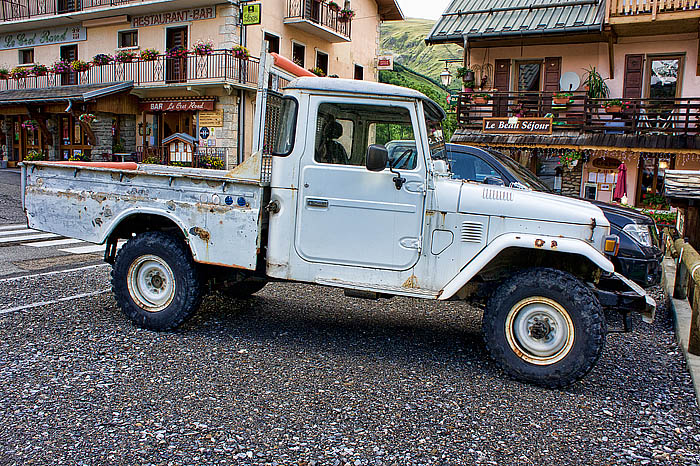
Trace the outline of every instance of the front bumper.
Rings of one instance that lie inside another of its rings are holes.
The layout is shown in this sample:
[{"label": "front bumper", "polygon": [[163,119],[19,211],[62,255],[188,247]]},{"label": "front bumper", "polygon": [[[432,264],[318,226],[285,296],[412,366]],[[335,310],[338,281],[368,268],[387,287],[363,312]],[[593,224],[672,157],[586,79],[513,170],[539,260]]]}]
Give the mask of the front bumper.
[{"label": "front bumper", "polygon": [[641,314],[644,321],[648,323],[652,323],[655,317],[656,303],[654,299],[646,293],[642,287],[620,274],[616,272],[613,274],[607,274],[602,276],[598,284],[593,290],[596,294],[601,304],[604,308],[614,310],[624,314],[631,312],[636,312]]}]

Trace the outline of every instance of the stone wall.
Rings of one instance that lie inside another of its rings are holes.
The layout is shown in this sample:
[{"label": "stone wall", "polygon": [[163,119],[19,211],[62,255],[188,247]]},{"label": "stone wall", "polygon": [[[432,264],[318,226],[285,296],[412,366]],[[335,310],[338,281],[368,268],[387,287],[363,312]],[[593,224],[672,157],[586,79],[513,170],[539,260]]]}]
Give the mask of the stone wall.
[{"label": "stone wall", "polygon": [[137,144],[136,137],[136,115],[120,115],[119,130],[119,136],[124,145],[124,152],[128,153],[135,152]]},{"label": "stone wall", "polygon": [[240,45],[240,28],[238,24],[239,22],[239,7],[234,5],[229,5],[220,9],[220,14],[224,19],[224,24],[218,29],[222,39],[219,46],[224,49],[229,49],[236,45]]},{"label": "stone wall", "polygon": [[582,172],[583,164],[580,160],[576,167],[569,169],[564,169],[562,173],[562,195],[573,197],[579,197],[581,192]]},{"label": "stone wall", "polygon": [[103,160],[104,158],[111,159],[112,149],[112,121],[113,115],[105,113],[95,113],[96,118],[91,125],[91,127],[96,139],[95,144],[92,148],[91,154],[92,160]]},{"label": "stone wall", "polygon": [[223,127],[218,128],[214,128],[214,134],[216,138],[216,146],[226,148],[226,168],[229,169],[237,165],[238,155],[238,105],[239,99],[237,95],[225,95],[220,97],[215,108],[218,110],[223,108]]}]

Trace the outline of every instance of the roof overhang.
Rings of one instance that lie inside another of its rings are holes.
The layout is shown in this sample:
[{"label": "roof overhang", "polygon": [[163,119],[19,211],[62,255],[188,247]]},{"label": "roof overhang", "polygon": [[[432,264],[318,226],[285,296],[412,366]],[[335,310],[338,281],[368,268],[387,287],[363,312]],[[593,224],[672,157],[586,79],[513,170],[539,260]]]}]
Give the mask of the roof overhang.
[{"label": "roof overhang", "polygon": [[397,0],[377,0],[378,10],[379,16],[382,21],[400,21],[405,19],[403,12],[398,4]]},{"label": "roof overhang", "polygon": [[67,102],[84,102],[93,101],[100,98],[128,91],[133,88],[133,81],[125,81],[127,82],[112,83],[108,84],[103,87],[95,89],[91,85],[89,91],[83,86],[78,85],[72,86],[61,86],[60,89],[65,93],[62,95],[56,95],[55,89],[49,88],[26,89],[10,90],[0,92],[0,106],[15,105],[36,105]]}]

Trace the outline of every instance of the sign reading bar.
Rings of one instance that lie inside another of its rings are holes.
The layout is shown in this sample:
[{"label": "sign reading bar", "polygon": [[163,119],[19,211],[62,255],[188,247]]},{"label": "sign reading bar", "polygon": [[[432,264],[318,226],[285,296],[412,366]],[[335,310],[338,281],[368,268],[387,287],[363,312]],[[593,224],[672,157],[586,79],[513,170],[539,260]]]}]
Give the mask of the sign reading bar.
[{"label": "sign reading bar", "polygon": [[248,4],[241,6],[242,12],[242,24],[245,26],[257,25],[261,24],[261,3],[256,3],[254,4]]},{"label": "sign reading bar", "polygon": [[534,117],[506,118],[508,117],[495,117],[491,118],[484,118],[482,129],[484,133],[519,134],[552,134],[552,118]]},{"label": "sign reading bar", "polygon": [[85,41],[87,38],[86,28],[79,26],[68,26],[66,27],[60,27],[4,34],[0,36],[0,50],[62,43],[80,41]]},{"label": "sign reading bar", "polygon": [[214,110],[214,100],[163,100],[161,101],[149,101],[140,103],[140,108],[142,111],[153,112],[166,112],[187,111]]},{"label": "sign reading bar", "polygon": [[195,8],[163,13],[132,17],[131,22],[131,27],[137,28],[144,27],[186,22],[201,20],[212,19],[216,17],[216,7],[211,7]]},{"label": "sign reading bar", "polygon": [[392,71],[394,68],[394,59],[393,55],[382,55],[377,57],[377,70],[388,70]]}]

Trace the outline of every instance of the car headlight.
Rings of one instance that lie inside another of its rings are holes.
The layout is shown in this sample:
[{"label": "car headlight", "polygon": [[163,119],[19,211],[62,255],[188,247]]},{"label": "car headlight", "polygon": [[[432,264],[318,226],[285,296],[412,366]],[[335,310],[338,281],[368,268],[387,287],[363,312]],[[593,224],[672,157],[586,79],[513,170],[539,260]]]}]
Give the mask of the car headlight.
[{"label": "car headlight", "polygon": [[622,230],[639,243],[645,246],[650,247],[652,246],[652,237],[651,233],[649,229],[649,225],[627,224]]}]

